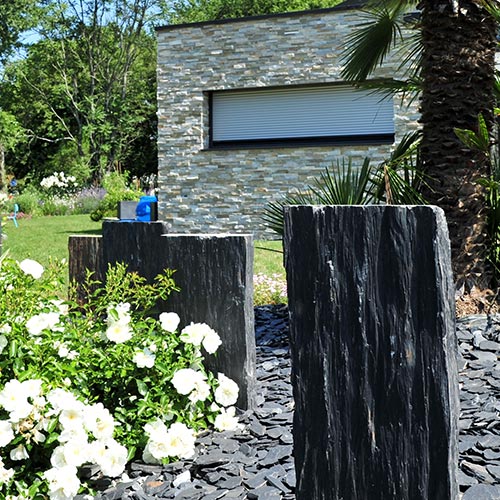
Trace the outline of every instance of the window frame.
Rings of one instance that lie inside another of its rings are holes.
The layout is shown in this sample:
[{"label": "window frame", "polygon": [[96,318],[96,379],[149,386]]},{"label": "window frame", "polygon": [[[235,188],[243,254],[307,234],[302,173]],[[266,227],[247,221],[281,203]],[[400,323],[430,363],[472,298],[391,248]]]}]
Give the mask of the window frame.
[{"label": "window frame", "polygon": [[274,87],[257,87],[237,89],[211,90],[207,92],[208,98],[208,149],[224,150],[229,149],[281,148],[288,147],[313,147],[359,145],[389,145],[395,142],[395,126],[393,113],[393,131],[389,133],[350,134],[340,135],[294,137],[268,138],[225,140],[214,140],[214,94],[235,93],[266,91],[290,90],[323,87],[340,87],[351,86],[345,82],[336,82],[334,83],[327,83],[303,85],[294,85]]}]

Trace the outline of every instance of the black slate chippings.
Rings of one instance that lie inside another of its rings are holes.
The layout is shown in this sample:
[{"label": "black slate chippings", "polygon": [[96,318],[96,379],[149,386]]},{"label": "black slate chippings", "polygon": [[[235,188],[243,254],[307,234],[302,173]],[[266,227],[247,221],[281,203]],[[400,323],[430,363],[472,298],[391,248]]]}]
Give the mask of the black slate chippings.
[{"label": "black slate chippings", "polygon": [[[245,425],[245,430],[236,432],[205,432],[198,436],[195,457],[163,466],[146,465],[138,462],[132,463],[127,471],[130,480],[116,484],[107,478],[96,478],[95,486],[100,492],[94,500],[140,500],[163,499],[186,500],[259,500],[294,500],[295,478],[292,435],[293,401],[290,380],[290,360],[288,346],[288,323],[286,306],[263,306],[255,308],[255,326],[257,350],[257,409],[240,413],[240,422]],[[458,477],[461,500],[500,500],[500,362],[500,316],[474,315],[457,320],[457,335],[459,347],[460,421]]]}]

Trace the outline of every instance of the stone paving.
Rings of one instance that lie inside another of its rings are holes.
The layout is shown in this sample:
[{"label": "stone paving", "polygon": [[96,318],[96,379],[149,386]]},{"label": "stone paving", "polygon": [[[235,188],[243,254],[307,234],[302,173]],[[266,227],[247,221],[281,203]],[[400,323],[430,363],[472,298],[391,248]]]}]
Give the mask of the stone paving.
[{"label": "stone paving", "polygon": [[[198,437],[196,456],[192,459],[173,463],[166,466],[148,466],[135,462],[129,471],[130,481],[116,485],[103,478],[96,484],[103,493],[94,498],[102,500],[135,499],[215,500],[219,499],[294,500],[295,476],[292,453],[292,437],[293,401],[290,383],[290,361],[288,347],[287,307],[264,307],[256,309],[257,372],[259,393],[257,409],[241,414],[241,422],[246,425],[244,432],[206,432]],[[458,321],[457,332],[459,346],[460,396],[461,403],[458,476],[462,500],[500,500],[500,366],[497,361],[500,350],[500,316],[469,316]]]}]

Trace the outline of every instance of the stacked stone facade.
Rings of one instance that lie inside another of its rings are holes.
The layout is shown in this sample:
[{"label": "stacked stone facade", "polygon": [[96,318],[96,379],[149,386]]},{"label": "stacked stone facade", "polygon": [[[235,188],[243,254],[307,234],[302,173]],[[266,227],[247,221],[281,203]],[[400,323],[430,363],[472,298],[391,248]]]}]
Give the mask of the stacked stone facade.
[{"label": "stacked stone facade", "polygon": [[[374,166],[388,156],[392,145],[314,146],[299,146],[228,149],[209,149],[209,93],[213,91],[333,83],[341,82],[342,46],[354,26],[364,21],[357,10],[332,9],[328,9],[224,21],[172,26],[158,29],[158,103],[159,207],[160,218],[172,224],[173,231],[186,233],[213,232],[252,233],[258,238],[277,237],[266,228],[261,218],[267,202],[281,199],[284,194],[307,185],[327,167],[335,166],[341,158],[352,157],[354,164],[360,164],[367,155]],[[396,142],[407,132],[417,127],[418,114],[416,101],[411,106],[394,97]],[[374,76],[396,76],[401,60],[397,58],[388,61]]]}]

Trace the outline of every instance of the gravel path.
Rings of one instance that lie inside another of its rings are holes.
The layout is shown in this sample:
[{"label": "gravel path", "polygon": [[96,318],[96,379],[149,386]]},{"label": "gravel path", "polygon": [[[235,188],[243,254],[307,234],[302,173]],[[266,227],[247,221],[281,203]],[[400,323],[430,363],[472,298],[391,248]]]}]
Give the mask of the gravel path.
[{"label": "gravel path", "polygon": [[[163,499],[206,500],[227,499],[294,500],[295,476],[292,453],[292,435],[293,401],[290,381],[290,361],[288,347],[287,307],[256,307],[257,375],[259,392],[257,409],[241,414],[240,421],[246,426],[243,432],[206,432],[198,437],[196,454],[193,459],[177,462],[164,466],[150,466],[133,462],[129,471],[130,481],[116,485],[106,478],[98,480],[95,484],[102,493],[94,498],[101,500],[133,499],[138,500]],[[487,317],[480,315],[459,319],[457,327],[459,350],[460,392],[461,406],[459,448],[460,453],[458,479],[463,500],[500,500],[500,366],[497,359],[500,354],[500,316]]]}]

